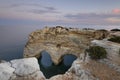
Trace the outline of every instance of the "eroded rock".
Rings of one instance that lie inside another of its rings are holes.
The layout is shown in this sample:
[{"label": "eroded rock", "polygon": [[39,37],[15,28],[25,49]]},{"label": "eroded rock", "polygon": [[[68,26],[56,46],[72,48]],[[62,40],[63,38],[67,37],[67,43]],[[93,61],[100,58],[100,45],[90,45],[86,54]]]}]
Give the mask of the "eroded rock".
[{"label": "eroded rock", "polygon": [[30,57],[34,56],[38,58],[40,57],[42,51],[47,51],[50,55],[52,59],[52,60],[55,64],[59,64],[57,63],[61,62],[62,58],[65,54],[72,54],[76,56],[79,56],[80,53],[84,53],[85,49],[88,48],[88,44],[89,45],[91,40],[96,39],[101,39],[105,38],[108,34],[108,32],[104,31],[87,30],[83,30],[71,28],[66,28],[59,26],[55,27],[47,28],[49,27],[47,27],[41,30],[38,30],[33,32],[29,35],[29,39],[24,50],[24,57]]},{"label": "eroded rock", "polygon": [[11,76],[12,76],[14,71],[15,71],[15,69],[11,67],[12,66],[8,63],[0,63],[0,80],[9,80]]},{"label": "eroded rock", "polygon": [[92,46],[97,45],[97,46],[101,46],[101,47],[105,48],[108,54],[107,53],[107,58],[100,61],[101,62],[106,64],[118,71],[120,72],[120,56],[119,52],[120,48],[120,44],[118,43],[113,42],[105,40],[93,40],[92,42]]},{"label": "eroded rock", "polygon": [[45,80],[45,78],[43,74],[40,70],[38,62],[36,58],[27,58],[23,59],[19,59],[13,60],[9,62],[0,63],[0,80]]},{"label": "eroded rock", "polygon": [[13,68],[15,68],[15,74],[19,75],[20,76],[25,76],[33,73],[40,70],[39,67],[38,63],[36,58],[28,58],[24,59],[14,60],[10,61],[12,65]]}]

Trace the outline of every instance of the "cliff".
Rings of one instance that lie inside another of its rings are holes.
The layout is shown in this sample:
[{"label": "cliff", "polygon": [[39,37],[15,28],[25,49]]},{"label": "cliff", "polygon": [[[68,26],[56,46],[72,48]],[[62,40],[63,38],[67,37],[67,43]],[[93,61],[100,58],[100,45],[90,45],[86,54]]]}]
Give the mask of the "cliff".
[{"label": "cliff", "polygon": [[59,64],[57,63],[61,62],[62,58],[65,54],[72,54],[79,57],[80,53],[84,53],[85,49],[89,46],[91,41],[95,39],[101,39],[105,38],[108,34],[108,32],[107,31],[93,30],[83,30],[72,28],[66,28],[59,26],[56,27],[47,28],[49,27],[47,27],[43,29],[32,32],[29,36],[29,38],[24,50],[24,57],[32,57],[34,56],[38,58],[40,57],[42,51],[47,51],[50,55],[52,59],[52,60],[55,64]]},{"label": "cliff", "polygon": [[[2,63],[0,63],[0,80],[120,80],[120,44],[115,42],[109,41],[107,40],[110,38],[114,36],[119,36],[120,34],[119,32],[110,32],[98,30],[83,30],[68,28],[64,28],[59,26],[59,27],[46,28],[41,30],[38,30],[30,34],[29,39],[25,47],[24,56],[25,57],[30,57],[35,56],[34,58],[26,58],[22,59],[12,60],[9,62],[2,61]],[[40,70],[38,62],[36,58],[35,57],[40,57],[40,53],[45,50],[50,53],[50,55],[55,64],[58,64],[62,58],[60,58],[66,54],[72,54],[77,56],[77,58],[73,63],[70,69],[64,74],[59,74],[54,76],[49,79],[46,79],[43,74]],[[85,52],[86,49],[89,49],[89,46],[99,46],[104,48],[107,53],[107,54],[106,58],[95,60],[90,58],[89,52]],[[97,39],[99,40],[94,40]]]}]

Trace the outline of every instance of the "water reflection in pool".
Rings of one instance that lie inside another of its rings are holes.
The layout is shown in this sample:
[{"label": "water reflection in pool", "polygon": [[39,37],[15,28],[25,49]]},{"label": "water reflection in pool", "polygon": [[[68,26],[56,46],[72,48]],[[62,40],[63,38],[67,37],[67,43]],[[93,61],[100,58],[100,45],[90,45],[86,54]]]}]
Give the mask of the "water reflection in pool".
[{"label": "water reflection in pool", "polygon": [[54,64],[51,59],[50,55],[45,51],[44,50],[41,54],[43,55],[39,58],[38,62],[39,61],[41,71],[42,71],[46,78],[49,78],[55,75],[60,74],[64,74],[71,66],[71,65],[73,62],[77,57],[73,55],[67,54],[69,55],[65,55],[63,58],[63,61],[58,65],[54,65]]}]

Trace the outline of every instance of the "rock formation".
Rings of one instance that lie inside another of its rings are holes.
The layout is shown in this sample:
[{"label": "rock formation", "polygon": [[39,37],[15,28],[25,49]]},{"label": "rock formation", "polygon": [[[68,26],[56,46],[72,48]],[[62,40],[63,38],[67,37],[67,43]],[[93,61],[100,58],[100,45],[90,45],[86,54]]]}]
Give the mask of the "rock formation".
[{"label": "rock formation", "polygon": [[[15,60],[11,60],[10,62],[6,62],[2,61],[0,64],[0,80],[120,80],[120,44],[118,43],[112,42],[107,40],[108,38],[109,37],[115,36],[119,36],[119,34],[118,32],[110,33],[110,35],[109,36],[108,33],[109,32],[90,30],[84,30],[64,28],[59,26],[55,28],[46,28],[43,30],[38,30],[30,34],[29,39],[26,45],[24,53],[24,57],[33,57],[31,56],[39,57],[41,52],[45,50],[45,51],[49,52],[50,55],[55,64],[58,64],[59,62],[62,58],[61,57],[66,54],[72,54],[77,56],[78,57],[73,63],[70,69],[64,74],[60,74],[53,76],[49,79],[46,79],[43,74],[40,70],[38,62],[36,58],[27,58]],[[102,59],[98,60],[92,60],[88,54],[90,53],[86,52],[85,54],[84,50],[89,47],[87,46],[99,46],[105,48],[105,49],[107,52],[107,58]],[[101,39],[103,40],[93,40],[95,39]],[[102,38],[105,38],[107,36],[108,35],[108,37],[105,39]]]},{"label": "rock formation", "polygon": [[61,75],[54,76],[49,79],[52,80],[120,80],[120,53],[119,55],[120,44],[112,42],[105,40],[94,40],[91,42],[91,46],[100,46],[105,48],[107,52],[108,53],[107,58],[98,60],[93,60],[89,57],[88,52],[85,57],[85,54],[80,54],[80,55],[77,60],[74,61],[71,67],[65,74]]},{"label": "rock formation", "polygon": [[0,63],[0,80],[45,80],[45,78],[43,74],[40,70],[38,62],[36,58],[24,58],[26,59],[22,59],[12,60],[9,62]]},{"label": "rock formation", "polygon": [[94,40],[95,39],[101,39],[105,38],[108,34],[108,32],[107,31],[93,30],[83,30],[72,28],[66,28],[59,26],[55,27],[47,28],[49,27],[47,27],[41,30],[38,30],[33,32],[29,35],[29,39],[25,47],[24,52],[24,57],[32,57],[34,56],[38,58],[40,57],[41,52],[45,50],[46,51],[50,54],[51,57],[53,62],[56,64],[57,64],[61,61],[63,56],[66,54],[72,54],[78,57],[80,53],[84,53],[85,49],[89,47],[87,46],[90,45],[90,41]]}]

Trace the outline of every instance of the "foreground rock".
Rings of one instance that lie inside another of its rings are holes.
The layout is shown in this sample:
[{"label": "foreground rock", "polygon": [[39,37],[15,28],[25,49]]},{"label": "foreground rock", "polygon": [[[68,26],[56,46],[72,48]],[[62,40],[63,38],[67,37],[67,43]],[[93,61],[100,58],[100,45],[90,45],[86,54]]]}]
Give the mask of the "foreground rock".
[{"label": "foreground rock", "polygon": [[[114,58],[110,60],[109,57],[110,56],[106,56],[109,58],[98,60],[96,61],[91,59],[88,54],[88,52],[86,56],[84,55],[86,54],[81,54],[79,58],[73,62],[75,63],[72,64],[72,66],[65,74],[61,75],[54,76],[48,80],[120,80],[120,63],[118,62],[119,60],[120,62],[120,56],[118,56],[118,61],[117,60],[115,63]],[[108,54],[110,54],[109,52]]]},{"label": "foreground rock", "polygon": [[[107,58],[102,59],[98,60],[92,60],[88,54],[89,54],[88,52],[84,53],[85,52],[77,54],[78,59],[74,61],[70,69],[64,74],[60,74],[53,76],[49,79],[46,79],[41,71],[40,71],[38,62],[36,58],[27,58],[23,59],[13,60],[9,62],[4,62],[0,63],[0,80],[120,80],[120,51],[119,53],[120,48],[120,44],[118,43],[113,42],[106,40],[108,39],[105,39],[101,40],[94,40],[90,42],[90,46],[99,46],[105,48],[105,49],[107,52]],[[33,49],[33,53],[36,49],[39,53],[39,46],[35,48],[33,47],[39,44],[38,42],[34,43],[36,41],[28,43],[25,49],[29,49],[31,50],[26,50],[31,52]],[[45,46],[43,44],[44,43],[39,43],[41,44],[44,46],[44,51],[45,50],[53,50],[54,52],[54,46],[55,44],[50,43],[50,45],[49,46],[46,42],[47,46]],[[63,55],[62,53],[60,54],[55,53],[54,56],[55,58],[60,56]],[[65,49],[68,48],[68,49],[71,47],[66,46]],[[48,45],[50,49],[46,48]],[[74,44],[77,45],[83,44],[81,43],[79,44]],[[50,53],[51,56],[53,56],[53,54]],[[60,48],[64,46],[59,46]],[[80,49],[78,50],[81,50],[81,47],[79,47]],[[76,38],[79,39],[81,40],[81,38]],[[42,48],[43,49],[41,45],[40,48]],[[83,51],[85,49],[84,47]],[[33,40],[35,39],[30,39]],[[43,42],[45,43],[44,40]],[[56,58],[55,60],[57,60]],[[75,54],[76,56],[76,53]]]},{"label": "foreground rock", "polygon": [[13,74],[13,73],[15,70],[16,69],[12,68],[10,63],[0,63],[0,80],[9,80],[10,78]]},{"label": "foreground rock", "polygon": [[66,74],[54,76],[51,78],[49,79],[52,80],[120,80],[120,54],[119,52],[120,48],[120,44],[118,43],[107,41],[106,39],[104,40],[94,40],[91,42],[91,46],[100,46],[104,48],[105,48],[105,49],[107,52],[107,58],[98,60],[93,60],[89,57],[88,53],[86,54],[83,53],[82,55],[81,53],[77,60],[75,60],[73,64],[72,63],[72,67],[65,73]]},{"label": "foreground rock", "polygon": [[45,80],[45,78],[43,74],[40,70],[38,62],[36,58],[24,58],[26,59],[21,59],[13,60],[9,62],[5,62],[0,64],[0,80]]},{"label": "foreground rock", "polygon": [[83,30],[70,28],[66,28],[58,26],[57,27],[47,28],[47,27],[41,30],[36,30],[38,31],[33,32],[29,35],[29,39],[24,50],[24,57],[34,57],[32,56],[39,58],[41,54],[41,52],[45,50],[46,51],[50,54],[51,57],[53,62],[56,64],[59,64],[57,63],[61,62],[62,58],[65,54],[72,54],[76,56],[79,56],[80,53],[84,53],[85,49],[88,48],[88,44],[89,45],[91,40],[97,39],[101,39],[105,38],[108,34],[108,32],[107,31],[93,30]]}]

